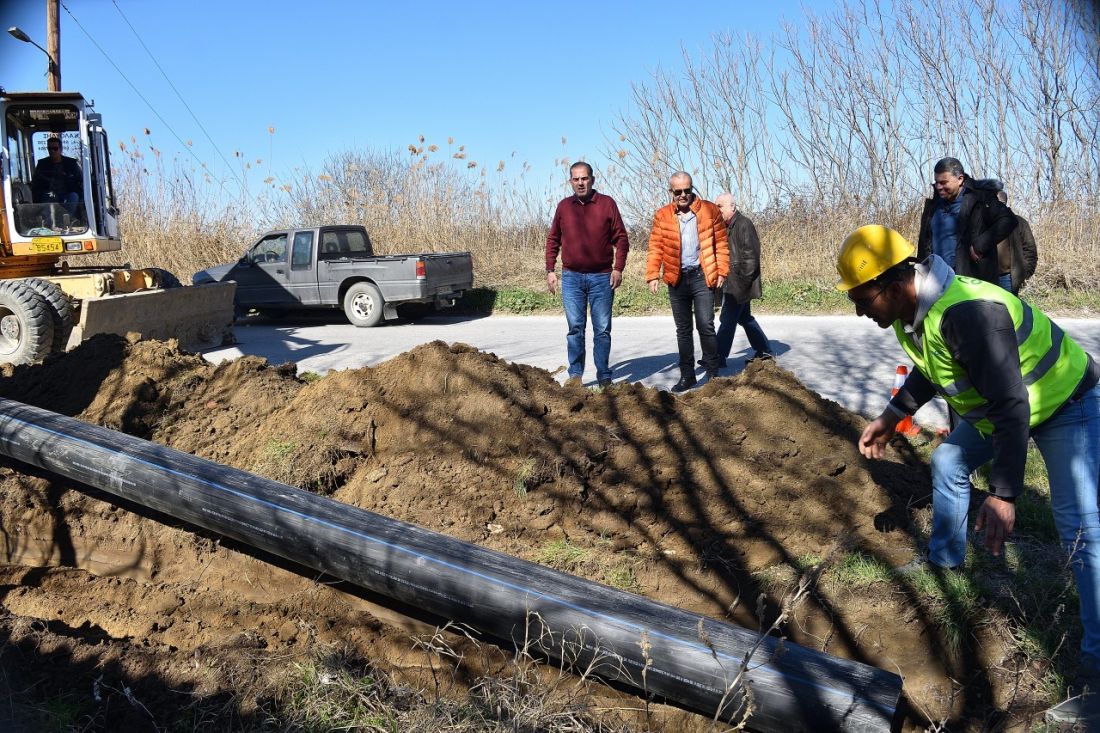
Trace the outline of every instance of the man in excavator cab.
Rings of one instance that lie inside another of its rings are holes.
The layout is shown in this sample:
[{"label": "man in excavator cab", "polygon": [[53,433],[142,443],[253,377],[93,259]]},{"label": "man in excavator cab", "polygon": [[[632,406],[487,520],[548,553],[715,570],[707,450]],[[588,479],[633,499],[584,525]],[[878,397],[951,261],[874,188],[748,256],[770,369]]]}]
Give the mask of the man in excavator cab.
[{"label": "man in excavator cab", "polygon": [[35,168],[32,183],[32,194],[35,203],[60,203],[70,216],[75,216],[83,197],[82,172],[78,162],[73,158],[62,155],[62,142],[60,137],[50,137],[47,141],[48,156],[39,160]]}]

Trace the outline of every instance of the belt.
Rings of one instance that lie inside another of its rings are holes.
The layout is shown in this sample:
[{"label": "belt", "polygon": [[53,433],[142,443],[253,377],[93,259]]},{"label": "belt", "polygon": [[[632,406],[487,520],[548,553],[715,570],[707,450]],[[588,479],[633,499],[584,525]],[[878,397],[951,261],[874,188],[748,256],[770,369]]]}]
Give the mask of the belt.
[{"label": "belt", "polygon": [[686,267],[682,267],[681,272],[684,274],[690,274],[701,270],[701,266],[696,266]]}]

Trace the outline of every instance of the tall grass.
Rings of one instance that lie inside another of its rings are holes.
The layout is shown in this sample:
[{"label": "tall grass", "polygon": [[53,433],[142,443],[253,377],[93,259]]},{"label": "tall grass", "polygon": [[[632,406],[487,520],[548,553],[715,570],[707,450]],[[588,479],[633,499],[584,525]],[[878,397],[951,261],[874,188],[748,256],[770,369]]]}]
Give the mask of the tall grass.
[{"label": "tall grass", "polygon": [[[270,176],[256,193],[217,180],[206,171],[176,160],[166,162],[154,145],[133,141],[116,152],[114,175],[120,206],[125,260],[133,265],[166,267],[186,280],[195,270],[236,259],[264,230],[327,223],[364,224],[379,253],[471,251],[475,263],[475,285],[499,291],[544,289],[544,243],[554,205],[567,192],[564,185],[536,192],[526,179],[526,167],[511,175],[501,164],[491,173],[467,167],[472,162],[438,153],[422,145],[407,154],[392,151],[348,150],[328,158],[318,172],[298,171],[288,180]],[[916,242],[922,200],[904,201],[887,220],[859,201],[826,206],[808,196],[789,196],[760,212],[743,212],[753,219],[761,236],[764,281],[781,300],[791,288],[832,289],[836,250],[848,233],[871,221],[891,225]],[[1073,309],[1073,294],[1100,295],[1100,208],[1088,203],[1062,202],[1028,212],[1039,250],[1039,267],[1026,292],[1045,295]],[[625,275],[627,287],[643,285],[650,221],[627,221],[632,246]],[[812,294],[780,310],[829,310],[831,301]],[[638,297],[642,312],[651,308],[648,298]],[[652,181],[654,189],[664,189],[665,181]],[[714,198],[718,191],[701,191],[704,197]],[[617,190],[600,189],[616,197]]]}]

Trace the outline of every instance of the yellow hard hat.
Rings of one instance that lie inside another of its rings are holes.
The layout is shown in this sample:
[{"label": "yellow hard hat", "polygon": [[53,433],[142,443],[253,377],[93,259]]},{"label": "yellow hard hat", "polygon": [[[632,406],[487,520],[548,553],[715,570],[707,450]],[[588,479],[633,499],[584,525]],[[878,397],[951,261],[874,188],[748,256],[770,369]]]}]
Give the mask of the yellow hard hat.
[{"label": "yellow hard hat", "polygon": [[912,244],[896,231],[882,225],[866,225],[859,228],[846,238],[840,250],[837,262],[837,268],[842,280],[836,286],[837,291],[846,292],[858,286],[873,280],[892,267],[915,255],[915,250]]}]

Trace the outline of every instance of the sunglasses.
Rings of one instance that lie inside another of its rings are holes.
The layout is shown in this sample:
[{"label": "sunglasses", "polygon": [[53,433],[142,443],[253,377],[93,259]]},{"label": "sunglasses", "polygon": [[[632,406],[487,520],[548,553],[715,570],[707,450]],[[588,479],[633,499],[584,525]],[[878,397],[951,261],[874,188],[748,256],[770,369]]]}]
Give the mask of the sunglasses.
[{"label": "sunglasses", "polygon": [[881,296],[885,289],[889,287],[890,283],[884,283],[873,295],[860,298],[853,298],[849,290],[848,297],[851,302],[860,309],[865,310],[870,306]]},{"label": "sunglasses", "polygon": [[674,196],[688,195],[692,192],[693,188],[684,188],[682,189],[669,189],[670,193]]}]

